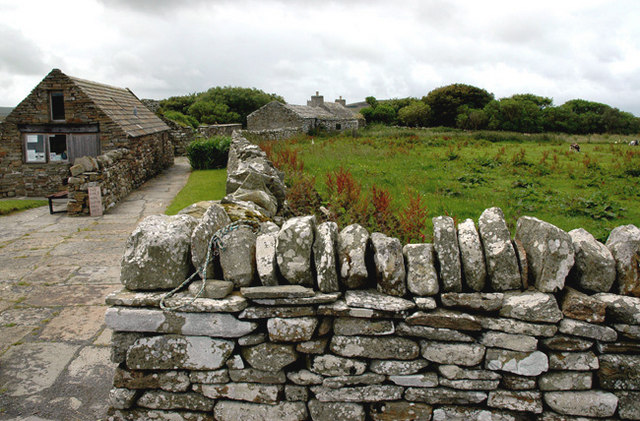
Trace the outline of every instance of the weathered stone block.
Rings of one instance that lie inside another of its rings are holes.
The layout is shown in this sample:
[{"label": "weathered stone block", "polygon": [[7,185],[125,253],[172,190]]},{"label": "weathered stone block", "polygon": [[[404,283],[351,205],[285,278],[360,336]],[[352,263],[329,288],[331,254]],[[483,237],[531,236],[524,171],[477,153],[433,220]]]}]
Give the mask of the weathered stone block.
[{"label": "weathered stone block", "polygon": [[[217,204],[211,204],[198,222],[191,235],[191,258],[193,265],[196,269],[202,275],[207,254],[210,250],[210,245],[211,237],[222,228],[231,223],[230,219],[223,207]],[[214,256],[211,252],[209,261],[206,267],[207,278],[213,278],[215,274],[214,269]]]},{"label": "weathered stone block", "polygon": [[[135,369],[158,370],[174,370],[178,369],[199,370],[215,370],[222,367],[231,354],[234,346],[232,341],[199,336],[162,335],[158,336],[141,338],[137,340],[127,353],[126,360],[127,367]],[[151,354],[155,358],[150,358]]]},{"label": "weathered stone block", "polygon": [[333,326],[334,335],[347,336],[362,335],[373,336],[390,335],[395,332],[394,323],[390,320],[372,320],[356,318],[339,317],[335,319]]},{"label": "weathered stone block", "polygon": [[564,288],[565,280],[574,263],[574,250],[571,238],[566,232],[549,223],[532,217],[525,216],[518,219],[515,238],[521,241],[526,251],[530,275],[534,279],[536,289],[543,292],[554,292]]},{"label": "weathered stone block", "polygon": [[531,352],[536,350],[538,341],[535,337],[526,335],[512,334],[502,332],[488,331],[481,335],[479,342],[488,347],[502,348],[516,351],[527,352]]},{"label": "weathered stone block", "polygon": [[395,384],[400,386],[413,387],[423,387],[427,388],[434,387],[438,386],[438,377],[436,373],[432,372],[425,373],[408,375],[389,375],[388,377],[391,382]]},{"label": "weathered stone block", "polygon": [[397,360],[372,360],[369,367],[372,372],[392,376],[409,375],[417,373],[428,366],[429,362],[423,359],[418,359],[414,360],[405,361]]},{"label": "weathered stone block", "polygon": [[437,328],[426,326],[414,325],[414,326],[401,322],[396,326],[396,333],[402,336],[406,336],[415,337],[438,341],[465,342],[475,342],[475,339],[471,336],[455,330],[444,328]]},{"label": "weathered stone block", "polygon": [[381,374],[371,373],[364,373],[364,374],[352,376],[342,376],[330,377],[326,378],[322,381],[322,385],[326,387],[333,388],[342,388],[348,386],[365,385],[378,384],[382,383],[386,380],[386,376]]},{"label": "weathered stone block", "polygon": [[499,390],[489,392],[487,404],[490,407],[505,409],[523,412],[531,412],[539,414],[543,412],[542,396],[540,392],[536,391],[521,391]]},{"label": "weathered stone block", "polygon": [[478,221],[479,232],[482,240],[487,269],[487,273],[494,291],[502,291],[518,289],[522,289],[522,284],[518,262],[515,251],[511,242],[511,235],[508,229],[504,215],[501,209],[497,207],[493,207],[485,210],[481,215]]},{"label": "weathered stone block", "polygon": [[566,317],[592,323],[603,323],[605,319],[607,305],[599,299],[587,295],[568,287],[565,290],[565,295],[562,302],[562,309],[563,313]]},{"label": "weathered stone block", "polygon": [[370,404],[369,415],[372,421],[401,421],[424,420],[429,420],[433,411],[433,407],[429,405],[411,402],[398,401],[394,402],[387,402]]},{"label": "weathered stone block", "polygon": [[324,377],[320,375],[313,373],[308,370],[304,369],[296,372],[289,372],[286,374],[288,379],[297,385],[317,385],[322,384]]},{"label": "weathered stone block", "polygon": [[225,281],[233,282],[236,287],[250,286],[253,282],[256,276],[256,235],[251,227],[242,225],[226,235],[222,238],[224,245],[220,250],[220,263]]},{"label": "weathered stone block", "polygon": [[110,390],[109,395],[109,401],[112,408],[119,409],[127,409],[133,406],[139,393],[135,390],[131,390],[124,388],[115,387]]},{"label": "weathered stone block", "polygon": [[365,411],[363,406],[357,403],[333,402],[323,402],[314,399],[308,402],[309,412],[313,421],[345,420],[346,421],[365,421]]},{"label": "weathered stone block", "polygon": [[472,315],[455,311],[443,309],[437,309],[432,312],[417,312],[406,318],[406,323],[410,325],[414,325],[429,326],[437,328],[444,328],[471,331],[477,331],[481,330],[481,325],[478,319]]},{"label": "weathered stone block", "polygon": [[599,368],[599,362],[598,358],[594,353],[589,351],[590,352],[555,352],[549,353],[549,368],[553,370],[561,370],[584,371],[594,370]]},{"label": "weathered stone block", "polygon": [[551,372],[543,374],[539,379],[538,384],[540,390],[545,391],[582,390],[589,390],[592,386],[592,372],[569,372],[561,371],[559,372]]},{"label": "weathered stone block", "polygon": [[277,267],[276,255],[277,233],[268,233],[264,234],[258,235],[256,239],[256,269],[262,285],[267,286],[273,286],[278,284]]},{"label": "weathered stone block", "polygon": [[616,282],[617,290],[623,295],[627,295],[640,296],[640,229],[632,224],[614,228],[611,232],[605,244],[610,251],[614,258],[616,263]]},{"label": "weathered stone block", "polygon": [[365,386],[348,387],[335,389],[327,388],[323,386],[313,386],[309,389],[315,394],[317,400],[324,402],[370,402],[391,401],[401,399],[404,389],[404,387],[388,385],[371,385]]},{"label": "weathered stone block", "polygon": [[214,401],[203,396],[197,393],[175,393],[160,391],[145,391],[137,401],[137,405],[146,408],[167,410],[186,409],[194,411],[201,411],[208,412],[213,409]]},{"label": "weathered stone block", "polygon": [[357,336],[333,336],[330,345],[331,351],[339,355],[346,357],[359,357],[377,359],[404,359],[408,360],[416,358],[419,354],[419,348],[417,343],[409,339],[396,337],[379,337]]},{"label": "weathered stone block", "polygon": [[537,376],[545,372],[549,369],[549,361],[546,354],[539,351],[529,352],[531,353],[496,349],[488,349],[486,353],[485,364],[485,368],[492,370],[497,370],[504,371],[524,376]]},{"label": "weathered stone block", "polygon": [[555,335],[558,329],[555,325],[530,323],[516,320],[503,318],[477,317],[483,329],[487,329],[501,331],[509,333],[522,334],[536,336],[551,337]]},{"label": "weathered stone block", "polygon": [[374,233],[370,236],[372,247],[373,257],[375,268],[375,275],[377,283],[377,288],[380,292],[394,296],[404,296],[406,293],[406,287],[405,276],[406,276],[404,259],[402,251],[402,245],[397,238],[392,238],[380,233]]},{"label": "weathered stone block", "polygon": [[305,216],[292,218],[286,221],[278,234],[276,248],[278,268],[283,277],[291,284],[298,284],[313,287],[315,283],[311,270],[311,261],[315,227],[316,223],[315,216]]},{"label": "weathered stone block", "polygon": [[335,222],[325,222],[316,226],[315,233],[315,238],[313,246],[313,253],[317,278],[318,289],[323,292],[334,292],[339,291],[339,287],[337,269],[337,249],[338,227]]},{"label": "weathered stone block", "polygon": [[197,385],[196,390],[203,395],[209,398],[217,400],[223,398],[258,403],[275,404],[279,402],[279,397],[283,390],[283,385],[278,385],[251,383],[244,383],[234,382],[225,384],[209,384]]},{"label": "weathered stone block", "polygon": [[362,287],[367,281],[368,277],[368,273],[365,259],[370,239],[368,231],[358,224],[353,224],[344,228],[338,235],[338,258],[340,279],[345,288],[350,289]]},{"label": "weathered stone block", "polygon": [[476,227],[472,219],[467,219],[458,224],[458,239],[462,268],[466,285],[474,291],[482,291],[485,285],[487,273],[485,263],[484,250]]},{"label": "weathered stone block", "polygon": [[504,297],[504,293],[483,293],[478,292],[474,293],[444,293],[440,295],[442,305],[446,307],[453,307],[469,311],[478,311],[491,312],[499,310],[502,306]]},{"label": "weathered stone block", "polygon": [[463,391],[440,387],[435,388],[407,388],[405,395],[405,399],[409,401],[422,402],[433,405],[440,404],[448,404],[465,405],[481,403],[487,399],[487,393],[480,391]]},{"label": "weathered stone block", "polygon": [[473,366],[481,363],[485,354],[485,347],[480,344],[454,343],[426,341],[421,341],[421,354],[426,360],[441,364],[455,364],[465,366]]},{"label": "weathered stone block", "polygon": [[304,421],[308,419],[307,408],[305,402],[282,402],[275,405],[269,405],[230,401],[226,401],[222,400],[217,402],[213,412],[214,416],[217,421],[235,421],[239,420],[248,421]]},{"label": "weathered stone block", "polygon": [[634,325],[640,325],[640,298],[634,297],[630,297],[621,295],[604,293],[600,293],[592,296],[592,297],[606,303],[606,311],[609,318],[615,322]]},{"label": "weathered stone block", "polygon": [[302,317],[298,318],[272,318],[268,320],[267,325],[270,340],[276,342],[300,342],[307,341],[311,339],[318,323],[317,319],[313,317]]},{"label": "weathered stone block", "polygon": [[440,268],[440,279],[442,283],[442,292],[462,292],[462,277],[460,257],[460,253],[456,231],[453,219],[447,216],[440,216],[432,219],[433,225],[433,238],[436,255]]},{"label": "weathered stone block", "polygon": [[313,372],[325,376],[360,375],[364,373],[367,365],[364,361],[342,357],[329,354],[318,356],[313,358],[310,369]]},{"label": "weathered stone block", "polygon": [[616,278],[616,269],[614,257],[606,246],[598,241],[588,232],[581,228],[572,230],[568,233],[572,240],[575,254],[575,264],[571,275],[577,286],[582,289],[594,292],[608,292],[611,288]]},{"label": "weathered stone block", "polygon": [[601,388],[608,390],[640,390],[640,355],[609,354],[599,356],[600,366],[598,372],[598,378]]},{"label": "weathered stone block", "polygon": [[415,308],[415,303],[405,299],[388,295],[375,290],[355,290],[345,292],[345,298],[346,304],[350,307],[365,308],[384,311],[395,312],[400,312]]},{"label": "weathered stone block", "polygon": [[288,345],[267,342],[248,348],[242,349],[241,353],[244,359],[254,368],[265,371],[279,371],[288,365],[296,361],[298,356],[292,345]]},{"label": "weathered stone block", "polygon": [[474,380],[500,380],[502,376],[498,373],[490,370],[472,369],[463,368],[456,365],[439,365],[438,368],[440,375],[447,379],[456,380],[461,380],[465,379]]},{"label": "weathered stone block", "polygon": [[457,406],[443,406],[434,410],[432,421],[507,421],[529,421],[530,419],[529,415],[521,413],[491,409],[469,407]]},{"label": "weathered stone block", "polygon": [[435,251],[432,244],[408,244],[403,247],[403,252],[406,264],[407,276],[407,288],[412,294],[420,296],[429,296],[437,294],[439,290],[438,276],[435,266]]},{"label": "weathered stone block", "polygon": [[191,266],[191,235],[197,223],[196,219],[187,215],[166,216],[162,215],[153,215],[144,219],[131,234],[127,241],[121,264],[121,281],[129,290],[142,290],[169,289],[178,286],[188,277]]},{"label": "weathered stone block", "polygon": [[182,392],[187,391],[190,385],[190,381],[189,377],[185,371],[166,371],[160,372],[134,371],[117,368],[114,375],[113,382],[114,387],[118,388],[135,389],[160,389],[171,392]]},{"label": "weathered stone block", "polygon": [[592,390],[594,391],[574,391],[548,392],[544,393],[544,400],[553,410],[562,414],[578,416],[597,417],[609,417],[614,415],[618,403],[618,399],[614,394],[607,392]]},{"label": "weathered stone block", "polygon": [[578,320],[570,319],[567,318],[562,320],[559,325],[559,331],[566,334],[607,342],[614,342],[617,338],[617,334],[615,330],[609,327],[593,324]]},{"label": "weathered stone block", "polygon": [[533,322],[540,322],[555,323],[562,319],[563,316],[553,295],[534,291],[526,291],[522,292],[510,292],[505,294],[503,304],[499,314],[504,317],[508,317]]},{"label": "weathered stone block", "polygon": [[232,369],[228,370],[229,376],[233,382],[240,383],[248,382],[249,383],[281,384],[286,383],[286,377],[284,371],[279,371],[275,372],[258,370],[253,368],[246,368],[242,369]]}]

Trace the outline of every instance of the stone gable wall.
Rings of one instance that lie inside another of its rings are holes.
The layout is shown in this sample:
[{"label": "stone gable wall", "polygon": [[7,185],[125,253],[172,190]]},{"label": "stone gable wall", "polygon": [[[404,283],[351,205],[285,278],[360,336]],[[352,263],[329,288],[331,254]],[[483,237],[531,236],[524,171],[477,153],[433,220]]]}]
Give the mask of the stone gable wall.
[{"label": "stone gable wall", "polygon": [[67,181],[68,196],[67,213],[71,215],[89,215],[88,187],[95,186],[101,186],[103,212],[109,210],[144,182],[172,165],[174,160],[173,147],[168,133],[163,132],[131,139],[127,148],[114,149],[96,158],[88,157],[81,158],[66,172],[71,174]]},{"label": "stone gable wall", "polygon": [[60,72],[52,72],[16,107],[0,126],[0,197],[27,196],[44,196],[64,189],[70,164],[66,163],[28,164],[23,162],[23,141],[17,124],[50,124],[49,92],[53,90],[63,91],[66,120],[65,124],[98,124],[101,152],[129,146],[127,138],[120,128],[116,125],[101,111],[93,103],[81,90],[71,83],[67,77]]},{"label": "stone gable wall", "polygon": [[[270,180],[270,171],[261,152],[236,135],[230,154],[230,195],[221,202],[200,203],[173,217],[159,215],[146,218],[130,236],[123,256],[121,280],[126,288],[107,297],[106,323],[113,331],[112,361],[118,365],[111,394],[111,419],[269,420],[515,420],[640,419],[640,229],[632,225],[615,228],[604,246],[582,229],[567,233],[537,218],[521,217],[513,239],[499,208],[486,209],[477,221],[467,220],[456,225],[450,217],[434,217],[434,243],[403,245],[396,239],[353,225],[339,229],[334,223],[317,221],[313,216],[286,219],[257,217],[260,207],[239,213],[239,198],[262,198],[257,180]],[[206,282],[196,281],[160,303],[166,293],[192,274],[194,265]],[[212,233],[220,235],[219,252],[210,265],[204,265]],[[248,168],[265,168],[250,176]],[[239,182],[240,173],[253,182]]]}]

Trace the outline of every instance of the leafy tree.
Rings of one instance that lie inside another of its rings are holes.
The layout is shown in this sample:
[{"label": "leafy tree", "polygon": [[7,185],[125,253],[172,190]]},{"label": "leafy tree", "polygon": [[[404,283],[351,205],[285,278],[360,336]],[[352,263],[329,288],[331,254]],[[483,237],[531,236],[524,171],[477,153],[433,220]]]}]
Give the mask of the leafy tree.
[{"label": "leafy tree", "polygon": [[469,130],[478,130],[485,129],[488,124],[488,119],[487,115],[483,109],[470,108],[467,106],[462,106],[459,110],[460,112],[456,119],[456,126],[459,128]]},{"label": "leafy tree", "polygon": [[534,94],[527,93],[525,94],[514,94],[509,98],[520,101],[530,101],[534,103],[541,109],[545,109],[552,106],[553,101],[551,98],[534,95]]},{"label": "leafy tree", "polygon": [[543,110],[543,127],[545,131],[572,133],[580,133],[580,121],[579,116],[568,107],[560,106],[556,107],[550,107]]},{"label": "leafy tree", "polygon": [[372,96],[369,96],[365,98],[366,103],[372,108],[375,108],[378,104],[378,102],[376,98]]},{"label": "leafy tree", "polygon": [[393,124],[396,120],[396,112],[392,106],[385,104],[380,104],[374,108],[371,117],[372,122],[379,122],[385,124]]},{"label": "leafy tree", "polygon": [[383,103],[392,107],[393,107],[396,112],[396,113],[401,109],[407,106],[412,104],[417,101],[419,101],[417,98],[409,97],[405,98],[395,98],[387,100],[381,101]]},{"label": "leafy tree", "polygon": [[197,128],[199,124],[198,120],[191,116],[185,115],[180,112],[171,110],[167,110],[163,112],[163,116],[183,126],[191,126]]},{"label": "leafy tree", "polygon": [[460,107],[465,105],[471,108],[482,109],[495,97],[485,90],[474,86],[463,84],[452,84],[435,89],[428,93],[428,95],[422,99],[426,104],[430,106],[432,113],[433,124],[437,125],[453,127],[456,125],[456,120]]},{"label": "leafy tree", "polygon": [[189,107],[188,113],[202,123],[209,124],[221,124],[239,122],[240,117],[237,113],[231,112],[226,104],[207,101],[196,101],[193,105]]},{"label": "leafy tree", "polygon": [[176,111],[185,115],[188,113],[188,109],[196,100],[196,93],[186,95],[182,96],[174,96],[164,100],[160,101],[160,108],[163,113],[167,111]]},{"label": "leafy tree", "polygon": [[543,120],[541,110],[537,104],[529,100],[521,100],[510,98],[501,98],[503,99],[491,101],[484,109],[488,119],[488,129],[497,130],[513,131],[531,133],[537,133],[543,131]]},{"label": "leafy tree", "polygon": [[431,115],[431,110],[428,105],[421,101],[415,101],[399,109],[398,114],[398,120],[403,124],[410,127],[426,127],[429,123]]}]

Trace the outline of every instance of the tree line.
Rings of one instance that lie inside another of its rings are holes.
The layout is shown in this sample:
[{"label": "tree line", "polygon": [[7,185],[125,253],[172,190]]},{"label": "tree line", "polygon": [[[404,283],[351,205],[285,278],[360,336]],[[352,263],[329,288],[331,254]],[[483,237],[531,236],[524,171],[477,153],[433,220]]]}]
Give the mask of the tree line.
[{"label": "tree line", "polygon": [[412,97],[379,101],[372,97],[367,97],[366,101],[369,106],[359,111],[369,123],[397,124],[413,127],[442,126],[476,130],[482,129],[512,131],[525,133],[562,132],[573,134],[604,133],[625,134],[640,133],[640,119],[632,114],[601,103],[579,99],[570,100],[559,106],[554,106],[551,98],[530,94],[516,94],[505,98],[495,99],[494,95],[481,88],[464,84],[451,84],[433,90],[420,99]]}]

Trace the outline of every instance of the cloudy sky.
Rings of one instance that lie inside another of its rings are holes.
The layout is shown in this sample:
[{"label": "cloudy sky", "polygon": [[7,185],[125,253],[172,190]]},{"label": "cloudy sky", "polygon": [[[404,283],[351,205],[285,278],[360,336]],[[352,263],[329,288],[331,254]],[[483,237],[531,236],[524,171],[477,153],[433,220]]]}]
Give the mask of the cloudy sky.
[{"label": "cloudy sky", "polygon": [[380,98],[413,96],[420,97],[439,86],[458,82],[479,86],[500,97],[529,92],[554,98],[556,106],[574,97],[603,102],[640,116],[640,1],[562,0],[513,1],[375,0],[71,0],[0,0],[0,106],[15,106],[54,67],[70,75],[132,89],[139,97],[160,99],[226,85],[252,87],[282,95],[290,103],[303,103],[317,89],[330,101],[341,95],[353,103],[371,95]]}]

